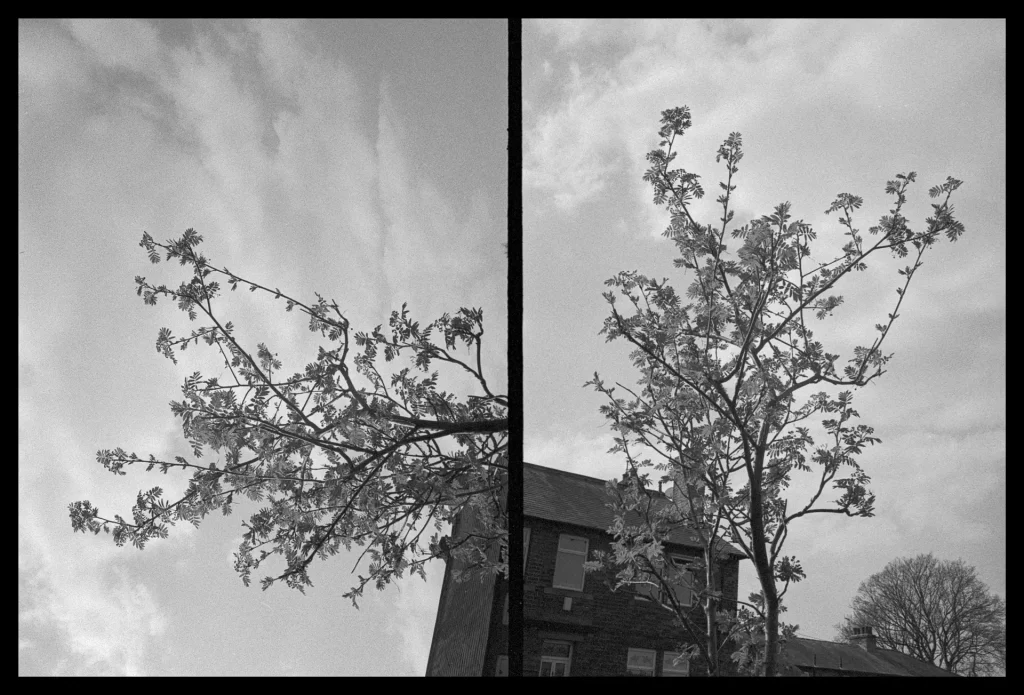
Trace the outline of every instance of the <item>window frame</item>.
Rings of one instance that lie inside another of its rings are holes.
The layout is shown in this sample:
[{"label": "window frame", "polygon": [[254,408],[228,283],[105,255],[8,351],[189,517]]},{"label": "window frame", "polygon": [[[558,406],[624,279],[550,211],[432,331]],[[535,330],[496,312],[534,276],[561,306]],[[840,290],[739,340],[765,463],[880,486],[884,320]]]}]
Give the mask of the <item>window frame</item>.
[{"label": "window frame", "polygon": [[[552,583],[553,588],[563,589],[583,592],[585,585],[585,571],[583,571],[582,564],[586,562],[587,555],[589,551],[589,539],[584,536],[579,536],[560,532],[556,552],[556,559]],[[559,568],[564,555],[581,558],[580,569],[581,580],[579,587],[558,584]],[[582,553],[568,549],[563,549],[562,544],[563,538],[569,538],[583,541],[585,545],[584,549]]]},{"label": "window frame", "polygon": [[[689,554],[668,552],[665,556],[675,569],[684,571],[687,576],[689,587],[684,587],[679,584],[666,580],[671,587],[687,588],[687,602],[677,600],[681,606],[689,608],[694,605],[694,590],[695,578],[693,570],[687,567],[700,557]],[[643,583],[635,585],[635,597],[640,600],[651,600],[660,603],[668,603],[664,588],[658,584]],[[653,583],[656,579],[653,574],[644,573]]]},{"label": "window frame", "polygon": [[[627,652],[627,662],[626,667],[627,675],[647,676],[654,677],[656,674],[657,660],[657,650],[628,647]],[[648,673],[646,668],[640,669],[630,665],[631,659],[635,656],[651,656],[651,663],[650,672]]]},{"label": "window frame", "polygon": [[[574,646],[573,642],[565,640],[554,640],[544,639],[542,642],[540,667],[538,672],[538,676],[544,677],[544,669],[545,663],[550,663],[552,673],[548,674],[549,677],[558,677],[553,674],[555,664],[564,664],[565,668],[564,672],[561,676],[566,677],[570,676]],[[544,646],[547,644],[555,644],[568,646],[568,657],[559,657],[544,654]]]},{"label": "window frame", "polygon": [[643,583],[634,584],[635,598],[638,600],[647,600],[660,602],[661,592],[661,584],[656,582],[656,577],[648,572],[643,572],[643,578],[647,580]]},{"label": "window frame", "polygon": [[678,553],[667,553],[668,561],[673,565],[676,570],[682,570],[688,577],[688,584],[690,585],[685,587],[680,584],[669,581],[668,583],[671,587],[685,588],[687,592],[687,602],[682,601],[676,596],[677,601],[681,606],[689,608],[694,606],[694,572],[688,566],[699,558],[697,556]]},{"label": "window frame", "polygon": [[[662,677],[689,677],[689,670],[690,662],[689,657],[679,652],[664,651],[662,659]],[[679,666],[674,668],[672,662],[678,655],[683,657]]]}]

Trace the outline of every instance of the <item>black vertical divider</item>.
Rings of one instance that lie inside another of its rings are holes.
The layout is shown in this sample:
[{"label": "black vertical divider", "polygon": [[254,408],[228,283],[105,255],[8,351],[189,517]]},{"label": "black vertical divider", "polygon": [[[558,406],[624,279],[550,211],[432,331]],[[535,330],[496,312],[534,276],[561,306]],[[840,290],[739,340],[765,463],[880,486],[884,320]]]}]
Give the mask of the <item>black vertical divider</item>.
[{"label": "black vertical divider", "polygon": [[509,631],[508,652],[510,677],[522,677],[523,655],[523,484],[523,421],[522,318],[522,86],[521,20],[510,18],[508,25],[508,312],[509,423],[510,429],[509,448],[508,516],[509,524]]}]

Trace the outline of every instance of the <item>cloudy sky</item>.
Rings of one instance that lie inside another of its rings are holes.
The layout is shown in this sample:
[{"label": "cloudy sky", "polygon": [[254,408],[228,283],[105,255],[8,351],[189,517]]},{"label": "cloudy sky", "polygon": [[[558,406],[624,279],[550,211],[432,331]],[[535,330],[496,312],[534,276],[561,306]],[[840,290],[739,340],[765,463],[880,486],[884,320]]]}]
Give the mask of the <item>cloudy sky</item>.
[{"label": "cloudy sky", "polygon": [[[94,461],[97,449],[119,447],[164,458],[189,452],[167,402],[178,397],[186,374],[216,365],[203,350],[188,352],[177,368],[153,349],[161,325],[180,333],[188,321],[168,303],[148,308],[134,295],[134,275],[173,285],[184,278],[178,264],[151,266],[137,243],[145,229],[161,242],[193,227],[206,238],[202,250],[219,265],[312,302],[316,291],[336,300],[359,330],[372,328],[407,300],[414,316],[425,322],[463,306],[483,306],[489,342],[484,369],[505,390],[507,24],[495,20],[471,23],[382,23],[21,21],[19,25],[19,336],[19,672],[23,675],[303,675],[423,675],[443,568],[428,566],[429,581],[409,580],[382,593],[368,591],[358,611],[340,596],[353,584],[351,555],[312,566],[313,587],[305,597],[285,587],[245,588],[231,567],[246,510],[208,519],[198,531],[180,525],[144,551],[115,547],[107,536],[72,534],[66,505],[88,498],[106,515],[129,513],[137,491],[161,484],[171,499],[186,486],[181,474],[112,476]],[[301,319],[267,297],[238,292],[223,307],[250,348],[263,339],[296,372],[312,359],[317,344]]]},{"label": "cloudy sky", "polygon": [[[895,354],[887,374],[855,394],[854,406],[883,442],[860,457],[878,498],[873,519],[806,518],[794,526],[786,547],[801,559],[808,578],[789,592],[784,620],[799,624],[802,635],[831,640],[860,582],[896,557],[929,553],[974,564],[989,587],[1005,598],[1005,303],[1006,31],[1003,21],[540,21],[523,23],[525,460],[607,479],[621,474],[624,463],[606,453],[612,437],[597,410],[603,399],[581,385],[597,370],[609,382],[635,383],[626,347],[598,336],[606,312],[603,281],[624,269],[670,279],[681,292],[689,282],[672,265],[675,247],[660,236],[669,221],[642,180],[645,153],[657,146],[660,111],[689,105],[695,123],[684,138],[677,165],[702,175],[708,195],[694,207],[698,221],[713,222],[721,213],[714,200],[724,168],[713,161],[719,145],[733,130],[742,133],[745,153],[735,180],[736,226],[767,213],[784,200],[819,233],[817,257],[840,248],[836,217],[822,214],[840,191],[865,197],[854,224],[865,230],[892,206],[884,186],[897,172],[918,172],[908,203],[911,228],[920,229],[931,210],[927,190],[951,175],[965,182],[952,201],[968,233],[955,245],[943,243],[926,256],[886,344]],[[841,288],[847,303],[814,331],[831,352],[849,351],[891,310],[899,265],[887,256]],[[741,576],[741,596],[757,587],[748,561]]]}]

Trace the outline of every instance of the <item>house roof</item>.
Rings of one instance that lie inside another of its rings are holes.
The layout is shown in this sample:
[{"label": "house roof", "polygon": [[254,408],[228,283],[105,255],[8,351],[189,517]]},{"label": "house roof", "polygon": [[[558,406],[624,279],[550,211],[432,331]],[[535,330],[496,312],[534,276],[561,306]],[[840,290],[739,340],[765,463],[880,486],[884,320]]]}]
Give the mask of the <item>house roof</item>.
[{"label": "house roof", "polygon": [[954,677],[955,674],[897,651],[880,648],[870,652],[857,645],[806,638],[793,638],[787,642],[786,649],[787,659],[795,666],[802,668],[812,668],[890,676],[925,676]]},{"label": "house roof", "polygon": [[[606,488],[606,481],[578,474],[528,463],[524,463],[524,516],[533,517],[606,531],[612,525],[615,515],[610,505],[611,499]],[[696,534],[687,529],[677,529],[668,537],[671,542],[700,548],[701,544]],[[744,557],[742,552],[723,541],[721,545],[724,553]],[[665,494],[651,491],[652,496],[667,502]],[[634,523],[640,519],[631,519],[627,515],[627,522]]]}]

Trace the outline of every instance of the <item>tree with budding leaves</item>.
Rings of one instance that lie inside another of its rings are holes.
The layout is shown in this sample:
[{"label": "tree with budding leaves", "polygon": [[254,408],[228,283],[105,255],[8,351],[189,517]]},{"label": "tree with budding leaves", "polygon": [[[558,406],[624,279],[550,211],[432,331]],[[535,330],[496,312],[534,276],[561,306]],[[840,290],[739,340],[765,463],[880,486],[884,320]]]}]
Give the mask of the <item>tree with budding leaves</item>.
[{"label": "tree with budding leaves", "polygon": [[[263,504],[247,521],[234,566],[244,582],[273,555],[284,559],[284,571],[262,578],[263,590],[279,580],[301,591],[312,583],[307,570],[315,557],[323,559],[356,546],[364,547],[356,566],[369,554],[369,570],[345,596],[355,604],[368,583],[380,589],[407,572],[425,577],[424,564],[433,557],[456,558],[462,575],[507,572],[508,398],[490,388],[482,364],[483,312],[463,308],[423,326],[411,319],[405,305],[390,315],[389,328],[355,333],[336,303],[320,297],[308,304],[213,265],[197,250],[203,238],[192,229],[162,245],[145,232],[140,243],[153,263],[176,258],[192,275],[175,289],[136,277],[137,293],[150,306],[167,296],[193,321],[210,322],[179,338],[160,328],[156,350],[177,364],[175,353],[201,341],[218,351],[231,378],[229,384],[195,373],[185,379],[182,400],[170,404],[192,449],[193,461],[177,455],[170,461],[140,457],[121,448],[98,451],[97,459],[108,471],[125,476],[124,467],[139,463],[165,473],[175,468],[193,472],[186,493],[174,503],[164,499],[159,486],[138,494],[130,522],[119,515],[105,519],[87,500],[68,505],[74,531],[109,532],[118,546],[129,542],[141,549],[150,539],[167,537],[169,526],[183,520],[196,526],[215,509],[227,515],[242,498]],[[286,300],[286,309],[307,315],[310,329],[328,341],[303,371],[286,377],[277,356],[262,342],[253,354],[236,339],[232,323],[221,320],[215,301],[223,290],[218,277],[234,291],[240,286]],[[470,374],[476,393],[460,398],[439,388],[434,364]],[[461,514],[472,514],[471,531],[453,539],[440,534],[442,528]],[[219,455],[220,461],[199,462],[207,446]],[[410,359],[412,365],[388,371],[379,362],[391,364]]]},{"label": "tree with budding leaves", "polygon": [[[691,213],[691,202],[705,195],[697,174],[669,167],[678,154],[672,149],[692,123],[688,107],[662,112],[659,148],[646,155],[651,165],[643,177],[654,189],[654,204],[667,207],[672,220],[665,233],[680,253],[674,264],[690,274],[684,299],[667,282],[624,271],[605,283],[614,289],[604,294],[611,309],[601,334],[632,345],[631,361],[639,374],[637,387],[606,385],[597,373],[588,383],[607,398],[601,409],[616,435],[612,453],[623,454],[631,476],[613,497],[617,515],[612,552],[591,565],[615,567],[618,587],[655,583],[664,588],[681,581],[681,570],[665,560],[664,544],[674,529],[685,527],[697,534],[705,554],[689,572],[700,615],[663,600],[661,605],[677,614],[712,673],[719,672],[717,655],[733,635],[733,658],[745,669],[770,676],[780,673],[779,639],[796,628],[779,624],[783,596],[806,575],[797,559],[782,552],[793,522],[813,514],[872,517],[875,498],[868,488],[870,478],[855,459],[867,446],[880,443],[870,426],[855,423],[851,388],[863,387],[883,373],[892,356],[881,351],[924,254],[943,236],[955,242],[964,231],[948,199],[963,183],[951,177],[928,191],[937,201],[923,231],[912,231],[902,211],[914,171],[887,182],[886,193],[895,197],[895,205],[864,238],[852,219],[863,198],[841,192],[825,213],[838,213],[847,241],[838,254],[821,262],[811,258],[811,244],[817,236],[808,223],[792,219],[789,202],[778,205],[772,213],[730,231],[737,248],[730,254],[725,243],[737,165],[743,155],[740,133],[731,133],[715,158],[726,163],[727,177],[717,200],[723,211],[718,225],[700,224]],[[902,270],[894,308],[867,344],[856,347],[845,366],[814,337],[810,319],[827,320],[844,300],[832,290],[858,274],[886,250],[897,259],[912,259]],[[721,592],[716,575],[718,536],[733,542],[753,563],[761,590],[735,605]],[[661,472],[686,494],[665,500],[647,490],[647,467]],[[795,500],[787,492],[794,472],[814,476],[813,492],[807,499]],[[817,446],[805,421],[819,415],[828,442]],[[838,494],[833,501],[825,500],[829,487]],[[844,389],[832,396],[821,387]]]}]

